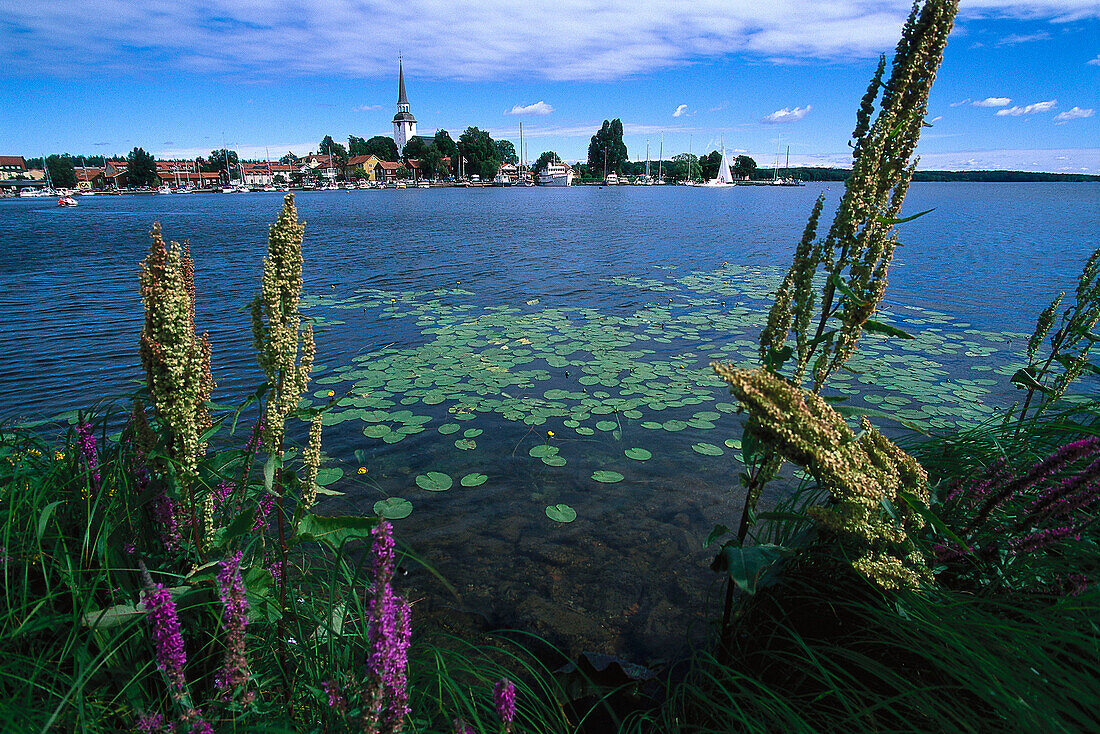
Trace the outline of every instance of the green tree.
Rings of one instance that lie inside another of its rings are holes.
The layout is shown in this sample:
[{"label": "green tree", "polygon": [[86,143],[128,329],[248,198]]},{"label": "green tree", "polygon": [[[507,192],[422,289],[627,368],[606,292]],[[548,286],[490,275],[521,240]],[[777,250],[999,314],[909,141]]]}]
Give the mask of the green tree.
[{"label": "green tree", "polygon": [[751,178],[757,169],[757,163],[753,158],[743,155],[738,155],[732,163],[731,168],[734,175]]},{"label": "green tree", "polygon": [[603,171],[606,156],[606,164],[608,172],[619,172],[622,165],[628,158],[627,148],[623,140],[623,127],[621,121],[617,118],[611,121],[605,120],[600,129],[591,139],[588,151],[588,165],[594,170]]},{"label": "green tree", "polygon": [[445,171],[443,156],[434,143],[428,146],[419,160],[422,174],[426,178],[435,178]]},{"label": "green tree", "polygon": [[545,151],[537,159],[533,167],[534,172],[537,174],[542,172],[549,163],[560,159],[556,152],[552,151]]},{"label": "green tree", "polygon": [[399,158],[399,153],[397,149],[396,144],[391,137],[383,136],[374,136],[366,141],[363,155],[375,155],[381,160],[391,162],[396,162]]},{"label": "green tree", "polygon": [[129,186],[154,186],[158,184],[155,160],[153,156],[139,147],[135,147],[127,156],[127,180]]},{"label": "green tree", "polygon": [[471,174],[478,174],[484,179],[492,179],[496,174],[500,165],[500,152],[495,142],[487,132],[474,127],[468,127],[460,137],[457,143],[458,152],[467,160],[466,173]]},{"label": "green tree", "polygon": [[348,155],[352,157],[363,155],[369,155],[366,146],[366,139],[352,135],[349,135],[348,140]]},{"label": "green tree", "polygon": [[[235,172],[239,163],[237,155],[235,151],[224,149],[219,149],[211,152],[204,165],[201,170],[205,172],[221,172],[225,177],[226,167],[227,159],[229,163],[229,170]],[[233,178],[230,174],[229,178]]]},{"label": "green tree", "polygon": [[683,153],[673,157],[673,162],[670,173],[673,180],[697,180],[702,176],[698,157],[693,154],[687,153]]},{"label": "green tree", "polygon": [[294,164],[297,160],[297,156],[292,152],[288,152],[279,159],[279,164],[290,165]]},{"label": "green tree", "polygon": [[406,144],[402,153],[404,159],[414,159],[418,160],[424,156],[428,148],[428,144],[418,136],[409,140]]},{"label": "green tree", "polygon": [[72,157],[67,154],[62,156],[56,155],[50,155],[46,160],[45,164],[49,173],[51,182],[55,187],[68,188],[76,188],[77,182],[74,163]]},{"label": "green tree", "polygon": [[698,162],[700,166],[703,178],[709,180],[716,178],[718,173],[718,169],[721,163],[722,154],[717,151],[713,151],[707,155],[700,158]]},{"label": "green tree", "polygon": [[508,140],[495,141],[499,155],[499,158],[502,163],[518,164],[518,157],[513,143]]},{"label": "green tree", "polygon": [[457,153],[457,146],[447,130],[441,129],[435,133],[434,140],[434,144],[441,154],[450,158],[454,164]]},{"label": "green tree", "polygon": [[334,141],[331,136],[326,135],[321,142],[318,151],[320,155],[332,155],[342,161],[346,161],[348,154],[347,149],[341,144]]}]

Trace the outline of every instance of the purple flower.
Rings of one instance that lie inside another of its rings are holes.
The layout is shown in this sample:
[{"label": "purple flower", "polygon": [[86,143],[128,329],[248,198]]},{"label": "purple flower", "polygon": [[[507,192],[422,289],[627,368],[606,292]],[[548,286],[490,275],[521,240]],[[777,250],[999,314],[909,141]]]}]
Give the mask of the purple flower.
[{"label": "purple flower", "polygon": [[281,583],[283,577],[284,567],[284,561],[273,561],[267,568],[272,574],[276,583]]},{"label": "purple flower", "polygon": [[[217,578],[220,597],[223,607],[222,620],[226,651],[222,670],[215,677],[215,685],[223,691],[224,698],[228,699],[233,689],[247,686],[249,679],[245,639],[248,606],[240,571],[242,553],[238,552],[218,564],[220,568]],[[250,702],[252,697],[250,692],[246,692],[242,700],[246,703]]]},{"label": "purple flower", "polygon": [[244,448],[248,452],[257,450],[260,444],[260,439],[264,429],[264,425],[262,417],[254,425],[252,435]]},{"label": "purple flower", "polygon": [[504,725],[506,731],[510,731],[516,710],[516,691],[514,683],[503,677],[494,687],[493,692],[494,704],[496,711]]},{"label": "purple flower", "polygon": [[463,719],[457,717],[454,721],[454,734],[475,734],[474,729]]},{"label": "purple flower", "polygon": [[80,422],[76,428],[79,440],[80,452],[86,464],[93,479],[93,489],[98,491],[101,477],[98,461],[96,442],[93,434],[91,425],[85,422]]},{"label": "purple flower", "polygon": [[175,605],[169,589],[158,583],[147,588],[144,599],[146,611],[146,619],[152,630],[157,666],[165,675],[174,697],[182,696],[185,685],[184,668],[186,664],[186,653]]},{"label": "purple flower", "polygon": [[229,481],[221,481],[213,491],[214,507],[215,512],[220,512],[223,508],[226,502],[236,489],[236,483]]},{"label": "purple flower", "polygon": [[176,504],[163,490],[154,502],[153,509],[154,518],[160,527],[162,543],[170,553],[178,547],[181,537],[178,525]]},{"label": "purple flower", "polygon": [[139,734],[162,734],[167,731],[173,731],[174,727],[166,722],[160,713],[148,713],[138,717],[136,724],[136,731]]},{"label": "purple flower", "polygon": [[405,715],[409,712],[407,684],[407,656],[411,634],[411,611],[407,602],[393,592],[391,584],[395,559],[391,525],[383,519],[371,532],[374,539],[372,547],[372,565],[374,572],[374,593],[368,605],[370,623],[369,638],[371,650],[367,665],[371,683],[366,719],[373,725],[381,724],[383,731],[400,732]]},{"label": "purple flower", "polygon": [[259,530],[266,526],[268,517],[274,508],[275,502],[275,495],[270,494],[266,494],[259,500],[252,530],[254,531]]},{"label": "purple flower", "polygon": [[128,555],[134,555],[136,551],[136,545],[132,542],[128,542],[123,545],[124,552]]},{"label": "purple flower", "polygon": [[343,716],[346,712],[346,701],[341,691],[339,684],[334,680],[321,681],[321,687],[323,691],[327,696],[328,702],[328,706],[335,709]]}]

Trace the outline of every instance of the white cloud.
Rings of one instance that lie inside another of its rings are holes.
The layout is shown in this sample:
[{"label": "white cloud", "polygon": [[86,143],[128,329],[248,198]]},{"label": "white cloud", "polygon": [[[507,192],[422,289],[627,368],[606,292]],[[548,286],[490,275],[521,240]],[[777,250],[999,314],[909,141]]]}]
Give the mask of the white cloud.
[{"label": "white cloud", "polygon": [[[1100,174],[1100,148],[1075,148],[1071,149],[999,149],[929,152],[921,153],[918,170],[1018,170],[1042,172],[1059,172]],[[851,167],[851,152],[830,154],[801,154],[798,159],[805,165]]]},{"label": "white cloud", "polygon": [[1025,107],[1015,106],[998,110],[995,114],[998,116],[1017,116],[1048,112],[1057,107],[1057,100],[1051,100],[1023,106]]},{"label": "white cloud", "polygon": [[784,108],[776,111],[763,118],[762,122],[770,124],[776,124],[790,122],[794,122],[803,119],[812,109],[811,104],[804,107]]},{"label": "white cloud", "polygon": [[534,115],[543,116],[548,115],[555,110],[553,107],[542,100],[536,103],[524,106],[516,105],[510,110],[505,112],[506,115]]},{"label": "white cloud", "polygon": [[1040,31],[1032,34],[1013,34],[1005,37],[999,40],[996,45],[999,47],[1004,46],[1010,46],[1044,40],[1049,40],[1050,34],[1045,31]]},{"label": "white cloud", "polygon": [[366,112],[378,110],[382,109],[382,105],[378,104],[364,104],[353,108],[353,111],[358,112]]},{"label": "white cloud", "polygon": [[1092,117],[1094,114],[1094,109],[1090,108],[1082,108],[1075,106],[1068,110],[1060,113],[1054,117],[1054,121],[1059,124],[1064,123],[1070,120]]},{"label": "white cloud", "polygon": [[943,119],[943,116],[936,116],[929,121],[929,124],[934,124],[939,121]]},{"label": "white cloud", "polygon": [[1010,104],[1012,100],[1006,97],[988,97],[986,99],[972,102],[972,106],[985,107],[1004,107]]},{"label": "white cloud", "polygon": [[686,113],[688,106],[687,104],[680,104],[673,113],[673,117],[677,118],[682,116]]},{"label": "white cloud", "polygon": [[[639,3],[635,0],[480,0],[477,4],[424,0],[324,0],[302,4],[262,0],[206,0],[196,3],[162,0],[88,0],[78,3],[4,3],[4,20],[0,25],[0,65],[32,71],[59,68],[66,60],[81,59],[70,74],[169,73],[230,74],[251,82],[302,76],[393,77],[396,57],[404,51],[408,76],[468,80],[494,79],[611,80],[733,54],[774,61],[869,58],[894,48],[910,4],[908,0],[787,0],[781,3],[717,0]],[[1100,17],[1096,0],[970,0],[962,4],[961,17],[1025,18],[1034,21]]]},{"label": "white cloud", "polygon": [[1087,65],[1095,65],[1100,66],[1100,53],[1096,57],[1086,62]]},{"label": "white cloud", "polygon": [[967,98],[959,102],[951,103],[948,105],[953,108],[965,105],[971,103],[971,99]]}]

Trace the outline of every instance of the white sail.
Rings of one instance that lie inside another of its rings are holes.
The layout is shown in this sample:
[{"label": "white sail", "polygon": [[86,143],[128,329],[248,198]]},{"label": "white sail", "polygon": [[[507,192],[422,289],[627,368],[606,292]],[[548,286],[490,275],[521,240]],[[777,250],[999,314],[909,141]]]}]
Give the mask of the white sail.
[{"label": "white sail", "polygon": [[723,153],[716,180],[721,183],[726,184],[733,184],[734,180],[726,150],[723,147]]}]

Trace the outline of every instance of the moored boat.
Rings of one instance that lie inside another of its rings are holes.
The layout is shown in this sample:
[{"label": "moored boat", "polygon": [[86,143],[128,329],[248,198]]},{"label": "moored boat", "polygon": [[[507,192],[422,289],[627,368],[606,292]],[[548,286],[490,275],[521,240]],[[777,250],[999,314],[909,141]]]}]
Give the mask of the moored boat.
[{"label": "moored boat", "polygon": [[570,167],[559,160],[549,163],[538,176],[538,184],[541,186],[571,186],[574,175],[573,171]]}]

